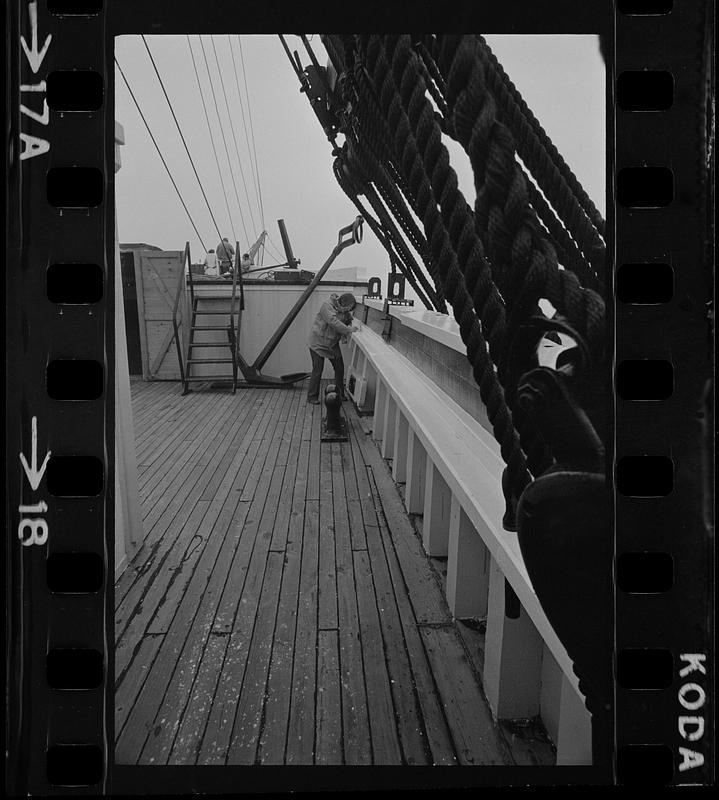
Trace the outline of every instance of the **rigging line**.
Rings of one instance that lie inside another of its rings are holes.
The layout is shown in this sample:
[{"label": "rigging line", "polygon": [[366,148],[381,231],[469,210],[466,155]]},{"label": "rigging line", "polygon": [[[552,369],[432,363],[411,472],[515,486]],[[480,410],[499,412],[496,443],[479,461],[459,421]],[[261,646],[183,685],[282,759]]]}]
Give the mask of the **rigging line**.
[{"label": "rigging line", "polygon": [[257,198],[263,230],[265,227],[264,211],[262,207],[261,196],[259,190],[259,180],[256,171],[256,165],[253,164],[249,133],[248,133],[243,101],[239,82],[239,78],[232,40],[228,33],[228,39],[230,46],[230,52],[232,59],[235,81],[245,135],[245,140],[249,157],[249,161],[253,179],[253,188]]},{"label": "rigging line", "polygon": [[[236,155],[244,189],[253,230],[253,236],[257,236],[257,226],[252,213],[252,209],[243,169],[236,137],[232,115],[230,109],[221,69],[219,64],[219,60],[213,36],[211,38],[212,46],[219,75],[224,99],[229,119],[232,136],[234,142]],[[237,196],[238,207],[240,203],[239,196]],[[248,241],[248,246],[253,243]]]},{"label": "rigging line", "polygon": [[206,246],[192,217],[179,189],[165,160],[154,136],[134,94],[122,69],[115,56],[114,61],[119,71],[146,128],[169,177],[192,226],[205,252],[207,252]]},{"label": "rigging line", "polygon": [[207,124],[214,156],[226,205],[230,227],[233,235],[233,239],[235,239],[235,234],[226,190],[213,135],[203,91],[201,85],[194,55],[189,37],[189,35],[186,35],[189,50],[190,50],[193,67]]},{"label": "rigging line", "polygon": [[252,116],[250,98],[248,89],[244,59],[240,35],[236,34],[240,53],[246,97],[247,97],[248,112],[255,164],[257,175],[257,180],[261,214],[263,221],[264,228],[264,214],[262,202],[261,184],[259,174],[259,167],[256,150]]},{"label": "rigging line", "polygon": [[182,141],[191,164],[196,178],[211,217],[219,237],[223,239],[211,208],[206,194],[185,139],[171,103],[164,86],[163,82],[148,45],[144,33],[142,39],[149,56],[158,79],[171,112]]},{"label": "rigging line", "polygon": [[269,232],[266,237],[266,241],[269,246],[270,254],[275,258],[281,260],[287,256],[280,254],[279,249],[274,246],[274,241],[270,237]]},{"label": "rigging line", "polygon": [[[199,35],[199,39],[206,67],[213,100],[227,160],[229,174],[238,204],[238,208],[248,248],[250,241],[240,203],[230,157],[224,130],[224,126],[219,112],[219,108],[205,48],[201,35]],[[219,61],[218,63],[218,72],[219,70]]]}]

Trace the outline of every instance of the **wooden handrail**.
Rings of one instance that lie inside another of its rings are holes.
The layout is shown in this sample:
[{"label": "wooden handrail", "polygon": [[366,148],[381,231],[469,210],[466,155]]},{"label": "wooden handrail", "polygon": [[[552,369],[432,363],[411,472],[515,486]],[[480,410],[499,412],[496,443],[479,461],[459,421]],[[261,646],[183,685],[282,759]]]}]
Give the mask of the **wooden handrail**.
[{"label": "wooden handrail", "polygon": [[[180,341],[179,328],[177,322],[177,313],[179,305],[179,301],[184,287],[185,275],[185,266],[188,265],[189,271],[191,277],[191,259],[189,242],[186,242],[185,248],[183,253],[182,266],[179,277],[174,303],[172,317],[173,330],[182,382],[185,384],[185,365],[183,361],[182,352]],[[192,293],[192,280],[191,282],[191,295]]]}]

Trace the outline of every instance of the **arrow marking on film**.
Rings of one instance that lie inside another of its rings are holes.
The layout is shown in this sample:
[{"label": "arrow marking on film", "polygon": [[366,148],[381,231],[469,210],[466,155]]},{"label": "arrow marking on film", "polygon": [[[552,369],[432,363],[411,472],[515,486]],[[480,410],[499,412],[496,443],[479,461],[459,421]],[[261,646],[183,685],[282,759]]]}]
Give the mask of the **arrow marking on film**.
[{"label": "arrow marking on film", "polygon": [[38,50],[37,8],[37,0],[33,0],[29,4],[28,8],[31,30],[31,46],[29,49],[24,36],[20,37],[22,46],[30,66],[33,73],[37,73],[47,52],[52,36],[48,35],[41,50]]},{"label": "arrow marking on film", "polygon": [[22,451],[19,455],[21,463],[33,491],[37,490],[45,471],[49,459],[52,451],[48,451],[39,470],[37,468],[37,419],[34,415],[32,418],[32,441],[31,464],[29,466],[26,459]]}]

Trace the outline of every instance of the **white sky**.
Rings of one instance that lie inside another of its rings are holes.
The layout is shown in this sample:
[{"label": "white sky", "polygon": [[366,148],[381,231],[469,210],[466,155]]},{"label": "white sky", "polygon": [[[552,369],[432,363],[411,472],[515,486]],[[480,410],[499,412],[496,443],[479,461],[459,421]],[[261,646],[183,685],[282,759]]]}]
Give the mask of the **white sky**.
[{"label": "white sky", "polygon": [[[198,36],[192,34],[190,41],[202,84],[232,216],[230,224],[186,36],[147,36],[147,40],[160,72],[222,235],[239,242],[243,252],[259,236],[262,226],[258,196],[254,186],[252,143],[244,133],[253,129],[265,225],[273,248],[266,253],[264,264],[275,264],[274,256],[284,258],[276,220],[284,218],[295,256],[307,270],[319,268],[336,243],[338,230],[352,222],[358,211],[339,187],[333,175],[331,146],[298,83],[277,35],[231,35],[243,106],[241,110],[228,35],[203,36],[232,167],[228,163]],[[605,209],[605,72],[596,37],[576,35],[493,35],[485,37],[503,66],[600,211]],[[122,166],[115,180],[120,242],[144,242],[169,250],[181,250],[189,239],[194,262],[203,260],[202,248],[122,80],[116,68],[116,119],[124,126],[125,144],[121,149]],[[216,248],[219,239],[141,38],[127,35],[116,39],[116,56],[136,96],[207,247]],[[389,259],[367,226],[363,242],[346,250],[334,264],[338,267],[357,266],[361,275],[387,275]],[[474,200],[472,172],[462,150],[448,140],[452,161],[468,203]],[[234,134],[227,113],[212,43],[213,39],[233,116]],[[289,47],[299,52],[304,66],[309,60],[298,36],[287,36]],[[310,41],[321,65],[328,61],[317,34]],[[244,224],[240,220],[231,170],[234,175]],[[244,185],[235,154],[235,138],[244,176]],[[244,87],[245,74],[250,101],[249,112]]]}]

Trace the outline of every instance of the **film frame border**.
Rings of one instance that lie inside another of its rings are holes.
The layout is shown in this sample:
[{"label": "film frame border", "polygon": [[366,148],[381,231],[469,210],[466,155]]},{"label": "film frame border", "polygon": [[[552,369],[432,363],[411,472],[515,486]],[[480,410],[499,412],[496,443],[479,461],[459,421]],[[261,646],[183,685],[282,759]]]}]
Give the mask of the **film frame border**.
[{"label": "film frame border", "polygon": [[[23,170],[23,160],[7,160],[10,198],[17,197],[21,214],[9,217],[8,263],[18,265],[18,275],[8,274],[8,330],[19,336],[29,355],[9,350],[8,373],[23,376],[8,389],[8,464],[17,471],[16,454],[24,453],[35,481],[46,452],[101,459],[103,485],[96,495],[49,495],[50,476],[64,475],[60,462],[47,461],[48,481],[33,489],[30,477],[9,485],[10,511],[47,520],[23,527],[24,534],[41,538],[43,530],[63,529],[63,539],[51,557],[83,553],[103,559],[102,589],[84,593],[48,592],[44,547],[8,547],[13,578],[23,581],[19,596],[11,595],[13,623],[22,620],[21,652],[11,650],[15,668],[21,665],[23,691],[10,713],[32,721],[19,738],[28,752],[15,752],[11,766],[20,778],[34,781],[33,793],[66,792],[68,784],[49,782],[47,769],[65,771],[76,761],[98,776],[84,790],[90,794],[128,786],[112,763],[114,684],[112,657],[114,488],[113,370],[114,174],[113,132],[104,120],[114,120],[113,40],[121,32],[187,32],[186,16],[160,1],[150,10],[118,10],[111,0],[86,0],[96,14],[61,14],[64,0],[16,0],[5,9],[11,37],[9,87],[38,85],[53,71],[94,71],[104,78],[104,105],[92,111],[48,115],[45,105],[27,104],[35,118],[12,105],[12,146],[21,147],[18,135],[26,130],[38,140],[45,124],[53,167],[81,166],[102,170],[103,201],[95,206],[52,209],[46,202],[48,187],[43,169]],[[626,1],[616,10],[614,64],[607,63],[608,103],[614,96],[614,85],[623,72],[667,71],[675,75],[673,105],[657,112],[611,110],[607,118],[616,124],[616,150],[608,139],[608,185],[623,168],[672,165],[674,201],[660,208],[628,209],[616,202],[613,218],[617,221],[616,265],[668,263],[674,274],[674,298],[664,306],[616,303],[617,361],[673,360],[681,347],[683,367],[696,362],[697,376],[675,373],[672,396],[662,401],[617,399],[616,457],[666,456],[668,428],[677,447],[684,443],[670,501],[617,495],[617,556],[668,552],[676,569],[671,591],[648,594],[616,590],[616,655],[626,675],[642,660],[653,671],[651,653],[670,650],[674,672],[671,685],[656,690],[641,682],[616,689],[617,756],[630,782],[637,766],[663,769],[667,759],[655,748],[666,747],[672,760],[671,783],[681,782],[681,717],[692,713],[702,693],[686,684],[699,686],[705,697],[708,716],[702,743],[705,762],[692,767],[701,784],[711,779],[713,669],[709,617],[705,629],[697,625],[697,614],[707,615],[713,588],[710,558],[698,560],[711,525],[696,475],[712,472],[705,448],[712,407],[707,391],[707,353],[696,345],[706,338],[708,319],[692,305],[692,297],[711,298],[711,277],[701,271],[711,267],[709,175],[714,163],[702,163],[707,150],[704,71],[711,4],[698,1],[656,15],[624,13],[649,4]],[[54,306],[48,299],[44,272],[31,266],[50,262],[54,264],[97,264],[106,278],[102,298],[90,304]],[[103,365],[104,393],[91,399],[53,399],[47,394],[47,367],[54,362],[79,360]],[[97,675],[97,657],[88,653],[102,653],[103,683],[76,691],[48,687],[48,674],[67,658],[88,675]],[[667,521],[679,513],[670,505],[678,496],[694,503],[682,517],[691,535],[679,541]],[[689,326],[691,333],[677,341],[668,336],[663,310],[671,314],[673,328]],[[217,2],[217,16],[203,21],[202,32],[212,32],[230,5]],[[232,768],[214,768],[208,785],[221,786]],[[691,133],[681,129],[681,110],[698,115]],[[549,32],[558,9],[570,14],[566,3],[551,2]],[[694,233],[689,245],[672,237],[675,230]],[[681,659],[690,654],[706,656],[707,674],[702,673],[699,659]],[[665,623],[669,614],[675,620],[667,649]],[[27,97],[34,101],[45,92],[31,88]],[[64,9],[76,10],[80,2],[64,2]],[[161,768],[183,775],[191,768]],[[317,785],[317,774],[298,771]],[[99,477],[87,461],[89,481]],[[36,428],[39,451],[33,446],[32,428]],[[85,651],[85,656],[69,656],[67,650]],[[705,681],[679,681],[690,674]],[[688,560],[694,570],[676,570]],[[76,750],[53,748],[73,742]],[[32,37],[34,5],[37,37]],[[681,424],[688,407],[695,412]],[[78,619],[87,635],[78,636]],[[656,522],[648,531],[647,514]],[[685,83],[676,76],[690,71]],[[571,767],[560,771],[570,779]]]}]

